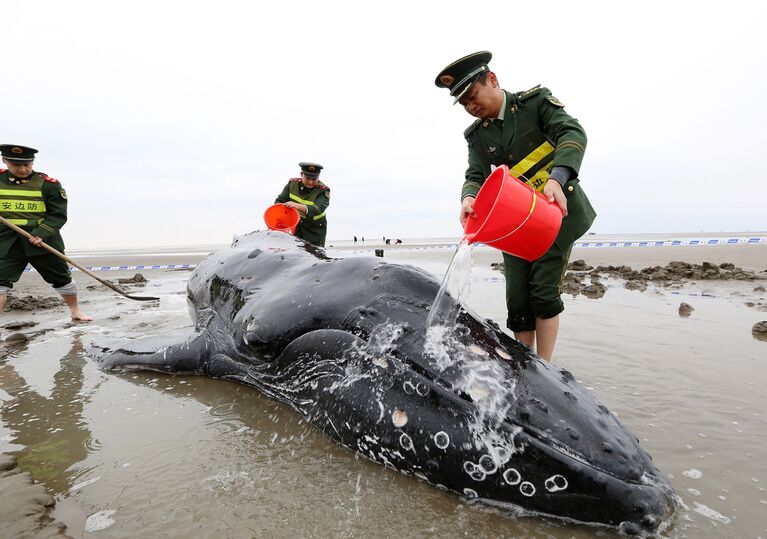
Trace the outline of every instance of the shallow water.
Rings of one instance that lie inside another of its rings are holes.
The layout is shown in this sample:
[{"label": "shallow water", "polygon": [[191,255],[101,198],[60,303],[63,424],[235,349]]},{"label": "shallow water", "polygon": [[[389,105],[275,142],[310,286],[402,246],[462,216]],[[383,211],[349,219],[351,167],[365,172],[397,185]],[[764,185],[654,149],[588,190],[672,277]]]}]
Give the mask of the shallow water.
[{"label": "shallow water", "polygon": [[[505,537],[566,538],[617,537],[616,532],[534,517],[520,517],[468,501],[365,460],[340,447],[303,421],[288,407],[265,398],[254,389],[219,380],[148,373],[107,374],[98,371],[82,352],[90,342],[104,343],[191,327],[183,293],[187,272],[155,272],[143,293],[162,296],[159,307],[95,295],[87,306],[99,319],[93,324],[67,327],[60,314],[47,311],[18,317],[41,322],[29,332],[50,327],[55,329],[0,359],[0,451],[14,453],[24,467],[58,496],[101,518],[88,523],[111,526],[98,533],[105,537],[296,537]],[[767,537],[767,395],[767,343],[753,339],[749,328],[766,315],[742,305],[753,286],[733,284],[706,290],[695,284],[677,291],[627,291],[615,282],[600,301],[568,296],[555,360],[594,392],[636,434],[685,503],[665,536],[676,538]],[[498,272],[474,267],[468,305],[483,316],[502,323],[505,317],[504,287]],[[441,278],[447,263],[420,260],[412,253],[388,252],[389,259],[421,266]],[[676,311],[681,300],[695,306],[691,317],[682,319]],[[706,291],[716,297],[695,295]]]}]

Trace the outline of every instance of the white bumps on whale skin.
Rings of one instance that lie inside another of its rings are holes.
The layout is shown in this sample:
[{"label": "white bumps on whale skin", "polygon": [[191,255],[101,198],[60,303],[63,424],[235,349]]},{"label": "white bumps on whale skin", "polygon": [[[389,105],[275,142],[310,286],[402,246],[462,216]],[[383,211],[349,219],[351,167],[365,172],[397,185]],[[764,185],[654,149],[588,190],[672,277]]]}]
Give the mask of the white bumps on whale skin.
[{"label": "white bumps on whale skin", "polygon": [[473,344],[469,346],[469,351],[477,355],[482,356],[487,356],[488,354],[484,349],[477,345]]},{"label": "white bumps on whale skin", "polygon": [[399,441],[401,446],[406,450],[412,450],[413,448],[413,444],[412,440],[409,435],[403,433],[400,437]]},{"label": "white bumps on whale skin", "polygon": [[388,367],[388,361],[384,358],[380,357],[376,357],[372,360],[373,364],[385,369],[386,368]]},{"label": "white bumps on whale skin", "polygon": [[434,441],[436,446],[441,449],[445,449],[449,446],[450,442],[450,438],[448,434],[444,431],[440,431],[434,435]]},{"label": "white bumps on whale skin", "polygon": [[470,461],[465,461],[463,466],[464,470],[473,480],[478,481],[482,481],[486,478],[486,474],[481,467],[474,463]]},{"label": "white bumps on whale skin", "polygon": [[522,482],[519,488],[520,491],[524,496],[531,497],[535,494],[536,490],[533,484],[529,482]]},{"label": "white bumps on whale skin", "polygon": [[511,359],[511,356],[504,350],[499,347],[495,347],[495,351],[500,357],[504,359],[509,360]]},{"label": "white bumps on whale skin", "polygon": [[507,484],[512,485],[518,485],[521,481],[521,476],[517,470],[513,468],[506,469],[503,474],[503,477]]},{"label": "white bumps on whale skin", "polygon": [[479,459],[478,463],[483,472],[487,474],[494,474],[497,470],[497,466],[493,458],[489,455],[484,455]]},{"label": "white bumps on whale skin", "polygon": [[400,428],[406,425],[408,421],[408,417],[406,412],[398,409],[394,409],[396,410],[392,413],[392,421],[395,427]]},{"label": "white bumps on whale skin", "polygon": [[568,487],[568,483],[565,477],[561,475],[555,475],[545,480],[545,488],[550,492],[555,492],[559,491],[564,490]]}]

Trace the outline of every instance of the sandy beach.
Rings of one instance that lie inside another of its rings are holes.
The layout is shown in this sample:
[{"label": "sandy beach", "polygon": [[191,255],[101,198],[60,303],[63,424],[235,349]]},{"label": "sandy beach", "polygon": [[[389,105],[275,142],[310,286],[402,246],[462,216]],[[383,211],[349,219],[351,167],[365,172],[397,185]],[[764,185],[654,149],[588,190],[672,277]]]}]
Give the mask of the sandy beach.
[{"label": "sandy beach", "polygon": [[[148,537],[383,537],[387,536],[494,537],[612,537],[614,532],[539,518],[514,517],[499,510],[474,504],[356,457],[298,419],[291,410],[245,387],[210,379],[142,373],[116,375],[98,371],[88,357],[88,347],[144,336],[190,329],[184,286],[192,270],[174,268],[97,271],[97,276],[115,282],[142,274],[147,283],[121,285],[132,295],[160,297],[159,302],[135,302],[119,296],[81,272],[75,272],[83,310],[95,318],[93,323],[71,323],[63,303],[46,308],[41,299],[56,296],[35,272],[25,273],[13,292],[15,309],[0,314],[0,451],[15,458],[19,469],[41,484],[56,501],[56,509],[39,511],[45,517],[24,525],[31,536],[35,528],[60,531],[65,523],[69,536]],[[670,479],[684,505],[664,537],[765,537],[767,408],[767,338],[751,329],[767,319],[767,242],[753,244],[656,247],[574,248],[571,261],[584,261],[570,272],[573,285],[568,291],[554,363],[571,371],[621,418]],[[503,260],[499,252],[484,246],[474,249],[468,307],[504,326],[503,274],[493,267]],[[442,279],[455,250],[449,246],[423,243],[349,245],[337,243],[330,256],[369,256],[381,248],[387,261],[418,266]],[[87,255],[75,259],[86,267],[197,265],[205,253],[193,249],[188,253]],[[622,265],[638,272],[645,288],[629,289],[627,274],[614,270]],[[0,470],[0,499],[12,486]]]}]

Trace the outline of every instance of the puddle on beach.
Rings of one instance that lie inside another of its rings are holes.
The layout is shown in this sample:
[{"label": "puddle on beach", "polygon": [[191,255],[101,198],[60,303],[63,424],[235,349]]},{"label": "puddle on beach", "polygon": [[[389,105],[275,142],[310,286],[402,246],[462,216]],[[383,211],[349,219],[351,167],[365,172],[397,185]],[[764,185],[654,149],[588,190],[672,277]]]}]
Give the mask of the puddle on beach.
[{"label": "puddle on beach", "polygon": [[[221,380],[150,373],[102,374],[83,353],[89,345],[190,328],[183,290],[189,272],[145,272],[150,282],[140,295],[161,295],[160,304],[144,305],[111,296],[94,296],[85,306],[99,317],[93,324],[71,325],[64,321],[63,311],[15,315],[40,322],[30,332],[52,326],[54,330],[0,356],[0,451],[15,454],[21,464],[57,496],[109,528],[92,532],[115,538],[146,537],[381,537],[385,536],[585,538],[619,536],[613,531],[537,518],[522,518],[465,500],[356,456],[302,421],[289,407],[265,398],[254,389]],[[750,327],[765,316],[727,295],[703,298],[696,289],[629,291],[613,282],[600,300],[568,296],[555,358],[620,417],[671,480],[684,505],[665,537],[673,538],[767,537],[764,515],[767,504],[767,406],[767,343],[751,338]],[[475,265],[471,273],[468,307],[502,325],[505,318],[503,283],[497,271]],[[388,251],[388,260],[420,266],[442,279],[448,260]],[[690,303],[695,310],[688,319],[678,316],[679,301]]]}]

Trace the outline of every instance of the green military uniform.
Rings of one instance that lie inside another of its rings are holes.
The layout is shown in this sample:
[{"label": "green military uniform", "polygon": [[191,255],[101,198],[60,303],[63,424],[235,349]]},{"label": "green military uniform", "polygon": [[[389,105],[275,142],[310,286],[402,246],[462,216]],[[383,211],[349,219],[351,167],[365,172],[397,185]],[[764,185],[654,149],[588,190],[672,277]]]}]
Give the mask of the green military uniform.
[{"label": "green military uniform", "polygon": [[[8,170],[0,169],[0,215],[33,235],[41,238],[45,243],[61,252],[64,252],[64,243],[59,231],[67,219],[67,200],[65,191],[57,180],[39,172],[34,172],[28,177],[21,179],[14,177]],[[0,223],[0,287],[10,288],[18,280],[27,264],[31,264],[47,282],[58,288],[68,285],[72,279],[66,262],[45,250],[32,244],[18,233],[5,225]]]},{"label": "green military uniform", "polygon": [[[515,93],[505,92],[505,105],[502,109],[502,122],[494,119],[476,120],[464,133],[468,146],[468,162],[461,197],[475,196],[494,166],[507,165],[511,173],[541,192],[555,166],[566,177],[560,181],[567,200],[568,215],[563,218],[561,229],[553,245],[543,257],[532,262],[504,253],[508,315],[507,326],[515,332],[535,330],[535,318],[551,318],[562,312],[561,283],[573,243],[589,229],[596,215],[586,195],[579,185],[578,173],[586,145],[586,134],[578,122],[564,111],[564,106],[548,89],[537,86],[529,90]],[[449,88],[458,101],[488,69],[491,53],[484,52],[467,56],[444,69],[435,81],[437,86]]]},{"label": "green military uniform", "polygon": [[[291,201],[306,205],[308,210],[307,215],[302,215],[299,223],[295,231],[295,235],[314,245],[324,247],[327,233],[327,226],[326,211],[330,203],[330,189],[323,183],[318,181],[317,186],[309,188],[303,185],[300,178],[291,178],[285,187],[276,199],[274,203],[283,203]],[[303,174],[309,178],[317,178],[323,166],[317,164],[301,162],[300,166]]]}]

